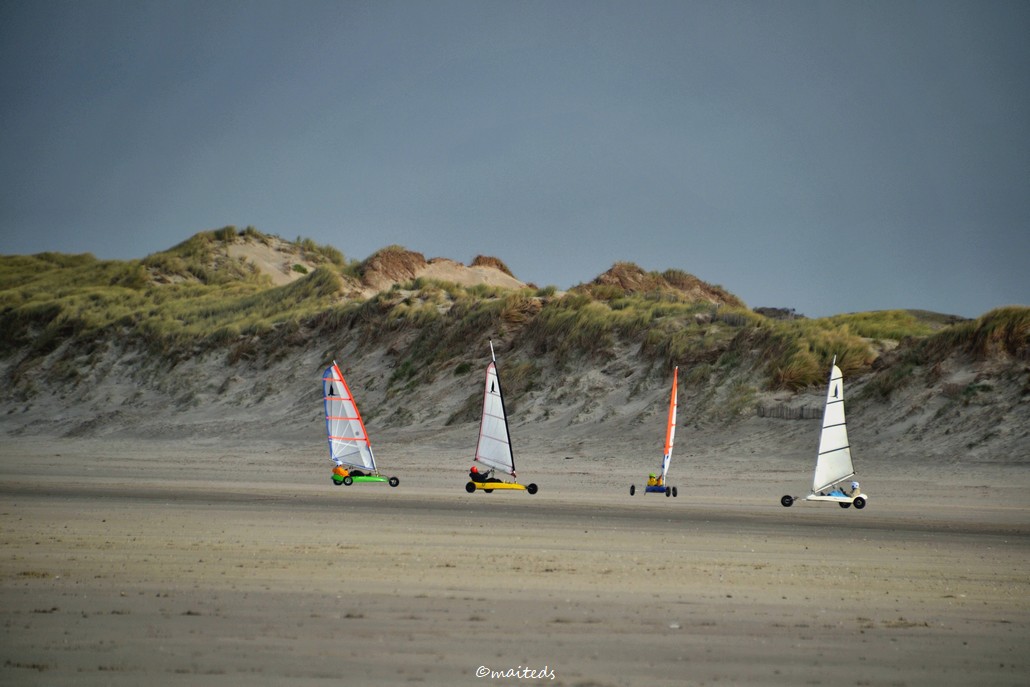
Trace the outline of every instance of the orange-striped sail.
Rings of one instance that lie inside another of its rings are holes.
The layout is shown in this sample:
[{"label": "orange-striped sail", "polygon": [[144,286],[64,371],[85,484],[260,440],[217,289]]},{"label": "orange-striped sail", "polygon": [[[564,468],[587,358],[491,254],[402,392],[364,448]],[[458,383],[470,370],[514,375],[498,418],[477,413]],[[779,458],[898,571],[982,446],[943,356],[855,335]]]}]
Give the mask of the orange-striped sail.
[{"label": "orange-striped sail", "polygon": [[674,373],[670,400],[662,466],[662,484],[665,484],[665,480],[669,467],[674,441],[678,401],[677,397],[678,381],[678,366],[674,368]]},{"label": "orange-striped sail", "polygon": [[352,394],[336,362],[336,360],[323,374],[324,403],[330,459],[337,465],[347,465],[367,469],[377,473],[374,457],[364,424]]}]

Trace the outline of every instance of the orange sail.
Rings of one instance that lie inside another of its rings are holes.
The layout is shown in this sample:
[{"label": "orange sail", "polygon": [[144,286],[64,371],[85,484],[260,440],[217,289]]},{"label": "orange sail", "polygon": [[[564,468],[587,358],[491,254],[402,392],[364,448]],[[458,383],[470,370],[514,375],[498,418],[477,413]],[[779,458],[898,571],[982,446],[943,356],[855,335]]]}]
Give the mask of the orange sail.
[{"label": "orange sail", "polygon": [[667,426],[662,467],[662,483],[664,485],[670,463],[674,440],[676,425],[677,408],[678,404],[677,398],[678,382],[678,366],[674,368],[674,373],[669,408]]}]

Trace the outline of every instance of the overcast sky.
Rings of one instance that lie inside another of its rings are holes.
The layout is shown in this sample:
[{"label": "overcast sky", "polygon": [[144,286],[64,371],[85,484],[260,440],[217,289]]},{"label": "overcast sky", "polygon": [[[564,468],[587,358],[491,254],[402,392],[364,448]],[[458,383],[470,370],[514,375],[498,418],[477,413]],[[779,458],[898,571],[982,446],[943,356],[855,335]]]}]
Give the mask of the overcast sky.
[{"label": "overcast sky", "polygon": [[618,261],[632,261],[649,270],[682,269],[739,295],[748,305],[792,307],[811,316],[891,308],[921,308],[973,317],[1005,303],[1030,305],[1030,2],[773,1],[412,1],[408,2],[0,0],[0,253],[89,252],[101,258],[137,259],[172,246],[198,231],[232,225],[330,244],[357,260],[390,243],[467,263],[478,253],[499,256],[522,280],[564,288],[592,279]]}]

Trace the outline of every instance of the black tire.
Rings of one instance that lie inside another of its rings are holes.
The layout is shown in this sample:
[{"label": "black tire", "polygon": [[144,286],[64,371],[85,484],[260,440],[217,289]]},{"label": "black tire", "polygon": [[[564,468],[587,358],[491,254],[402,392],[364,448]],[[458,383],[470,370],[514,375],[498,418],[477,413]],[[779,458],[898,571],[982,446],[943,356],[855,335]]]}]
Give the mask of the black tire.
[{"label": "black tire", "polygon": [[399,484],[399,479],[395,476],[393,476],[389,478],[388,482],[389,486],[393,487],[397,487]]},{"label": "black tire", "polygon": [[851,504],[852,503],[844,502],[840,502],[839,504],[841,508],[845,509],[850,508]]},{"label": "black tire", "polygon": [[492,493],[493,491],[493,489],[485,489],[483,490],[487,493]]},{"label": "black tire", "polygon": [[334,486],[339,486],[343,484],[342,479],[338,480],[335,476],[332,479]]},{"label": "black tire", "polygon": [[476,490],[476,486],[474,482],[470,481],[465,485],[465,489],[467,493],[474,493]]},{"label": "black tire", "polygon": [[631,485],[630,487],[630,491],[629,492],[631,496],[635,495],[635,485]]},{"label": "black tire", "polygon": [[531,483],[527,485],[527,490],[529,494],[536,494],[538,490],[538,486],[534,483]]},{"label": "black tire", "polygon": [[671,489],[667,487],[666,486],[665,492],[664,492],[667,498],[670,497],[671,497]]},{"label": "black tire", "polygon": [[794,504],[794,499],[789,495],[784,495],[781,499],[780,503],[784,507],[790,507]]},{"label": "black tire", "polygon": [[349,486],[353,484],[353,479],[352,477],[348,475],[343,478],[342,483]]},{"label": "black tire", "polygon": [[678,491],[676,486],[672,487],[672,495],[673,497],[677,497],[678,495]]},{"label": "black tire", "polygon": [[862,497],[856,497],[853,502],[856,509],[863,509],[866,504],[866,500]]}]

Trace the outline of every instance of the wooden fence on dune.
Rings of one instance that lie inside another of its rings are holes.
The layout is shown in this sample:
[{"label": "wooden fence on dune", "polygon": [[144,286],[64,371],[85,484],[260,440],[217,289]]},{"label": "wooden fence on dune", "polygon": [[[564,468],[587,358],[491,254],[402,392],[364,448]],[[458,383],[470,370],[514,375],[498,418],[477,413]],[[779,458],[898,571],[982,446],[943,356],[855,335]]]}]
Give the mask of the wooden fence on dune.
[{"label": "wooden fence on dune", "polygon": [[823,407],[801,406],[789,406],[784,404],[766,405],[756,405],[756,414],[760,417],[791,420],[800,420],[821,419],[823,415]]}]

